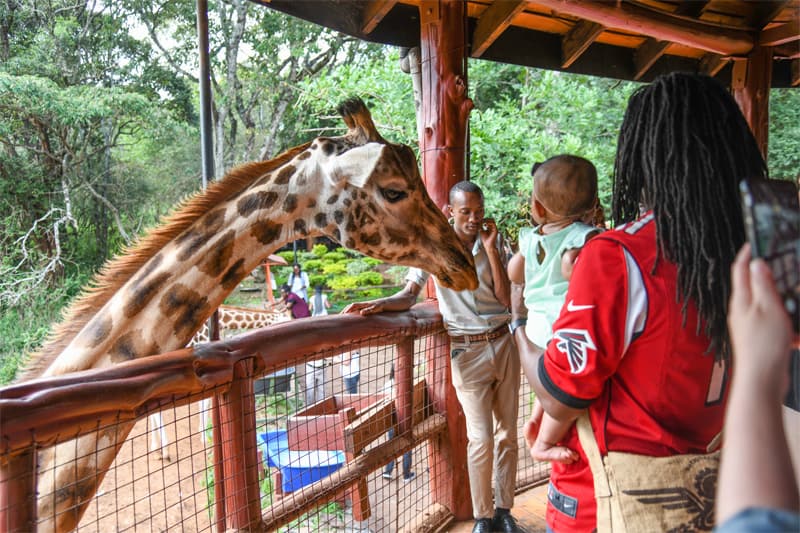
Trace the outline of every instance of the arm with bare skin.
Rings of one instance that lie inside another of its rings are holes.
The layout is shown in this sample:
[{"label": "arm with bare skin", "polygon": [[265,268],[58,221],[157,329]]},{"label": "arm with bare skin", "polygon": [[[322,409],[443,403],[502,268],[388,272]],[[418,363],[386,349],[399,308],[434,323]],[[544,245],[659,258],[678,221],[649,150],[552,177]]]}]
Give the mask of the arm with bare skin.
[{"label": "arm with bare skin", "polygon": [[412,281],[408,281],[405,287],[397,293],[391,296],[369,301],[352,303],[343,309],[342,313],[357,313],[363,315],[369,315],[389,311],[404,311],[410,309],[415,303],[422,288]]}]

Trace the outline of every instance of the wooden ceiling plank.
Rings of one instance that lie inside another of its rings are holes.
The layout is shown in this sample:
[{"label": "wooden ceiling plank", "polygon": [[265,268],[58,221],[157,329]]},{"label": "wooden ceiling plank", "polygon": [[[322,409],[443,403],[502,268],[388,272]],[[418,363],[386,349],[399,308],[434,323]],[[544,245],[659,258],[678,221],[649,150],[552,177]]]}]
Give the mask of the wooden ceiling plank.
[{"label": "wooden ceiling plank", "polygon": [[602,25],[585,20],[580,20],[563,39],[562,44],[562,61],[561,68],[566,69],[591,45],[604,29]]},{"label": "wooden ceiling plank", "polygon": [[795,59],[791,61],[791,86],[796,87],[800,86],[800,60]]},{"label": "wooden ceiling plank", "polygon": [[483,13],[478,20],[473,36],[472,45],[472,57],[480,57],[488,48],[503,32],[511,23],[516,15],[522,11],[527,4],[527,0],[517,0],[513,1],[505,0],[495,0]]},{"label": "wooden ceiling plank", "polygon": [[398,2],[398,0],[372,0],[367,4],[362,13],[362,31],[365,35],[371,33],[381,21],[391,10]]},{"label": "wooden ceiling plank", "polygon": [[646,42],[641,45],[634,53],[634,79],[639,80],[664,52],[670,44],[668,41],[660,41],[649,37]]},{"label": "wooden ceiling plank", "polygon": [[716,76],[719,71],[728,63],[728,58],[726,58],[717,54],[707,53],[700,61],[700,72],[712,77]]},{"label": "wooden ceiling plank", "polygon": [[790,3],[790,0],[777,0],[769,2],[755,2],[749,3],[754,9],[751,17],[749,17],[748,22],[753,28],[762,29],[775,19]]},{"label": "wooden ceiling plank", "polygon": [[724,28],[698,21],[674,17],[667,13],[660,13],[626,2],[616,3],[600,1],[570,0],[529,0],[534,4],[547,7],[558,13],[569,15],[592,21],[607,27],[632,31],[661,40],[678,43],[723,55],[743,55],[748,53],[754,48],[755,38],[752,32],[729,28]]},{"label": "wooden ceiling plank", "polygon": [[800,40],[800,19],[796,19],[791,22],[770,28],[762,31],[759,36],[759,44],[762,46],[775,46],[785,44],[793,41]]}]

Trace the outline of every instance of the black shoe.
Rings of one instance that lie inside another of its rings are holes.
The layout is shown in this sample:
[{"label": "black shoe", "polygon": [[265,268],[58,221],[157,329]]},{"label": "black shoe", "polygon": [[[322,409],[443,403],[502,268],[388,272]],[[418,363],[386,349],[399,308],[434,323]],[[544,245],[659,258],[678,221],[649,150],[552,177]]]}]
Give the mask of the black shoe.
[{"label": "black shoe", "polygon": [[492,531],[496,532],[511,533],[521,533],[522,531],[517,525],[516,521],[510,513],[505,513],[501,514],[497,513],[492,520]]},{"label": "black shoe", "polygon": [[488,518],[482,518],[476,520],[473,528],[472,533],[492,533],[493,520]]}]

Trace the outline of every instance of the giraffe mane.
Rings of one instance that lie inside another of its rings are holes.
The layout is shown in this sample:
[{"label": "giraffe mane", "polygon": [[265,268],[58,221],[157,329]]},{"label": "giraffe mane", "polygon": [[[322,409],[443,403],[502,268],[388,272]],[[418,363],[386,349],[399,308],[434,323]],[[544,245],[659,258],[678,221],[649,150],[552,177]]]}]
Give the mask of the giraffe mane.
[{"label": "giraffe mane", "polygon": [[252,182],[255,178],[283,165],[308,147],[311,141],[287,150],[272,160],[246,163],[234,168],[220,180],[209,184],[206,190],[197,193],[180,202],[170,214],[162,218],[161,222],[115,257],[106,262],[81,293],[62,313],[62,320],[51,331],[41,348],[31,354],[15,381],[23,381],[40,376],[94,316],[133,275],[167,244],[213,208],[226,200]]}]

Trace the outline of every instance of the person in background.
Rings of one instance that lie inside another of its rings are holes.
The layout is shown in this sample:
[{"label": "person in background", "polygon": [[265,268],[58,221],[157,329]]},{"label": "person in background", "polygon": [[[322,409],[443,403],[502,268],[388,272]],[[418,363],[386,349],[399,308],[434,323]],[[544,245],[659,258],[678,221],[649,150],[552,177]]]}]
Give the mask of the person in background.
[{"label": "person in background", "polygon": [[[402,465],[403,478],[406,483],[412,480],[416,477],[415,472],[411,471],[413,458],[413,451],[409,451],[403,454]],[[390,367],[390,371],[383,389],[383,393],[393,399],[397,399],[397,392],[395,387],[394,370],[393,362]],[[391,480],[395,464],[394,458],[388,462],[381,477],[387,480]],[[388,432],[388,439],[394,438],[394,428],[390,428]],[[395,412],[393,410],[393,424],[397,423]]]},{"label": "person in background", "polygon": [[761,259],[750,260],[750,246],[744,245],[732,267],[732,291],[728,313],[728,321],[735,367],[724,427],[725,444],[722,450],[716,506],[716,532],[721,533],[748,532],[800,532],[800,497],[784,429],[781,405],[789,386],[789,356],[792,346],[792,326],[767,264]]},{"label": "person in background", "polygon": [[333,361],[341,364],[340,370],[344,385],[345,391],[349,394],[357,394],[360,377],[360,362],[359,364],[360,352],[357,350],[353,350],[344,353],[335,357]]},{"label": "person in background", "polygon": [[[517,532],[519,528],[510,512],[514,502],[518,450],[517,443],[517,419],[519,399],[520,371],[518,352],[508,329],[509,283],[506,269],[508,256],[494,220],[485,217],[483,191],[470,181],[461,181],[450,189],[447,210],[453,221],[453,228],[465,247],[473,252],[479,283],[477,290],[454,291],[435,284],[438,303],[450,340],[452,381],[465,416],[467,429],[467,464],[474,519],[473,533],[487,533],[492,531]],[[392,296],[371,301],[350,304],[344,311],[365,315],[389,311],[402,311],[411,308],[430,276],[420,269],[411,269],[406,277],[407,283],[404,289]]]},{"label": "person in background", "polygon": [[291,291],[289,285],[284,285],[281,287],[282,303],[285,309],[287,309],[290,313],[292,318],[303,318],[311,316],[307,303],[299,296]]},{"label": "person in background", "polygon": [[309,279],[306,272],[302,271],[300,263],[294,263],[292,272],[290,274],[287,283],[290,287],[291,291],[299,296],[306,302],[308,302],[308,293]]},{"label": "person in background", "polygon": [[321,285],[317,285],[315,288],[314,294],[309,302],[309,305],[311,310],[312,316],[324,316],[329,314],[328,309],[332,308],[327,296],[323,293],[323,289]]}]

